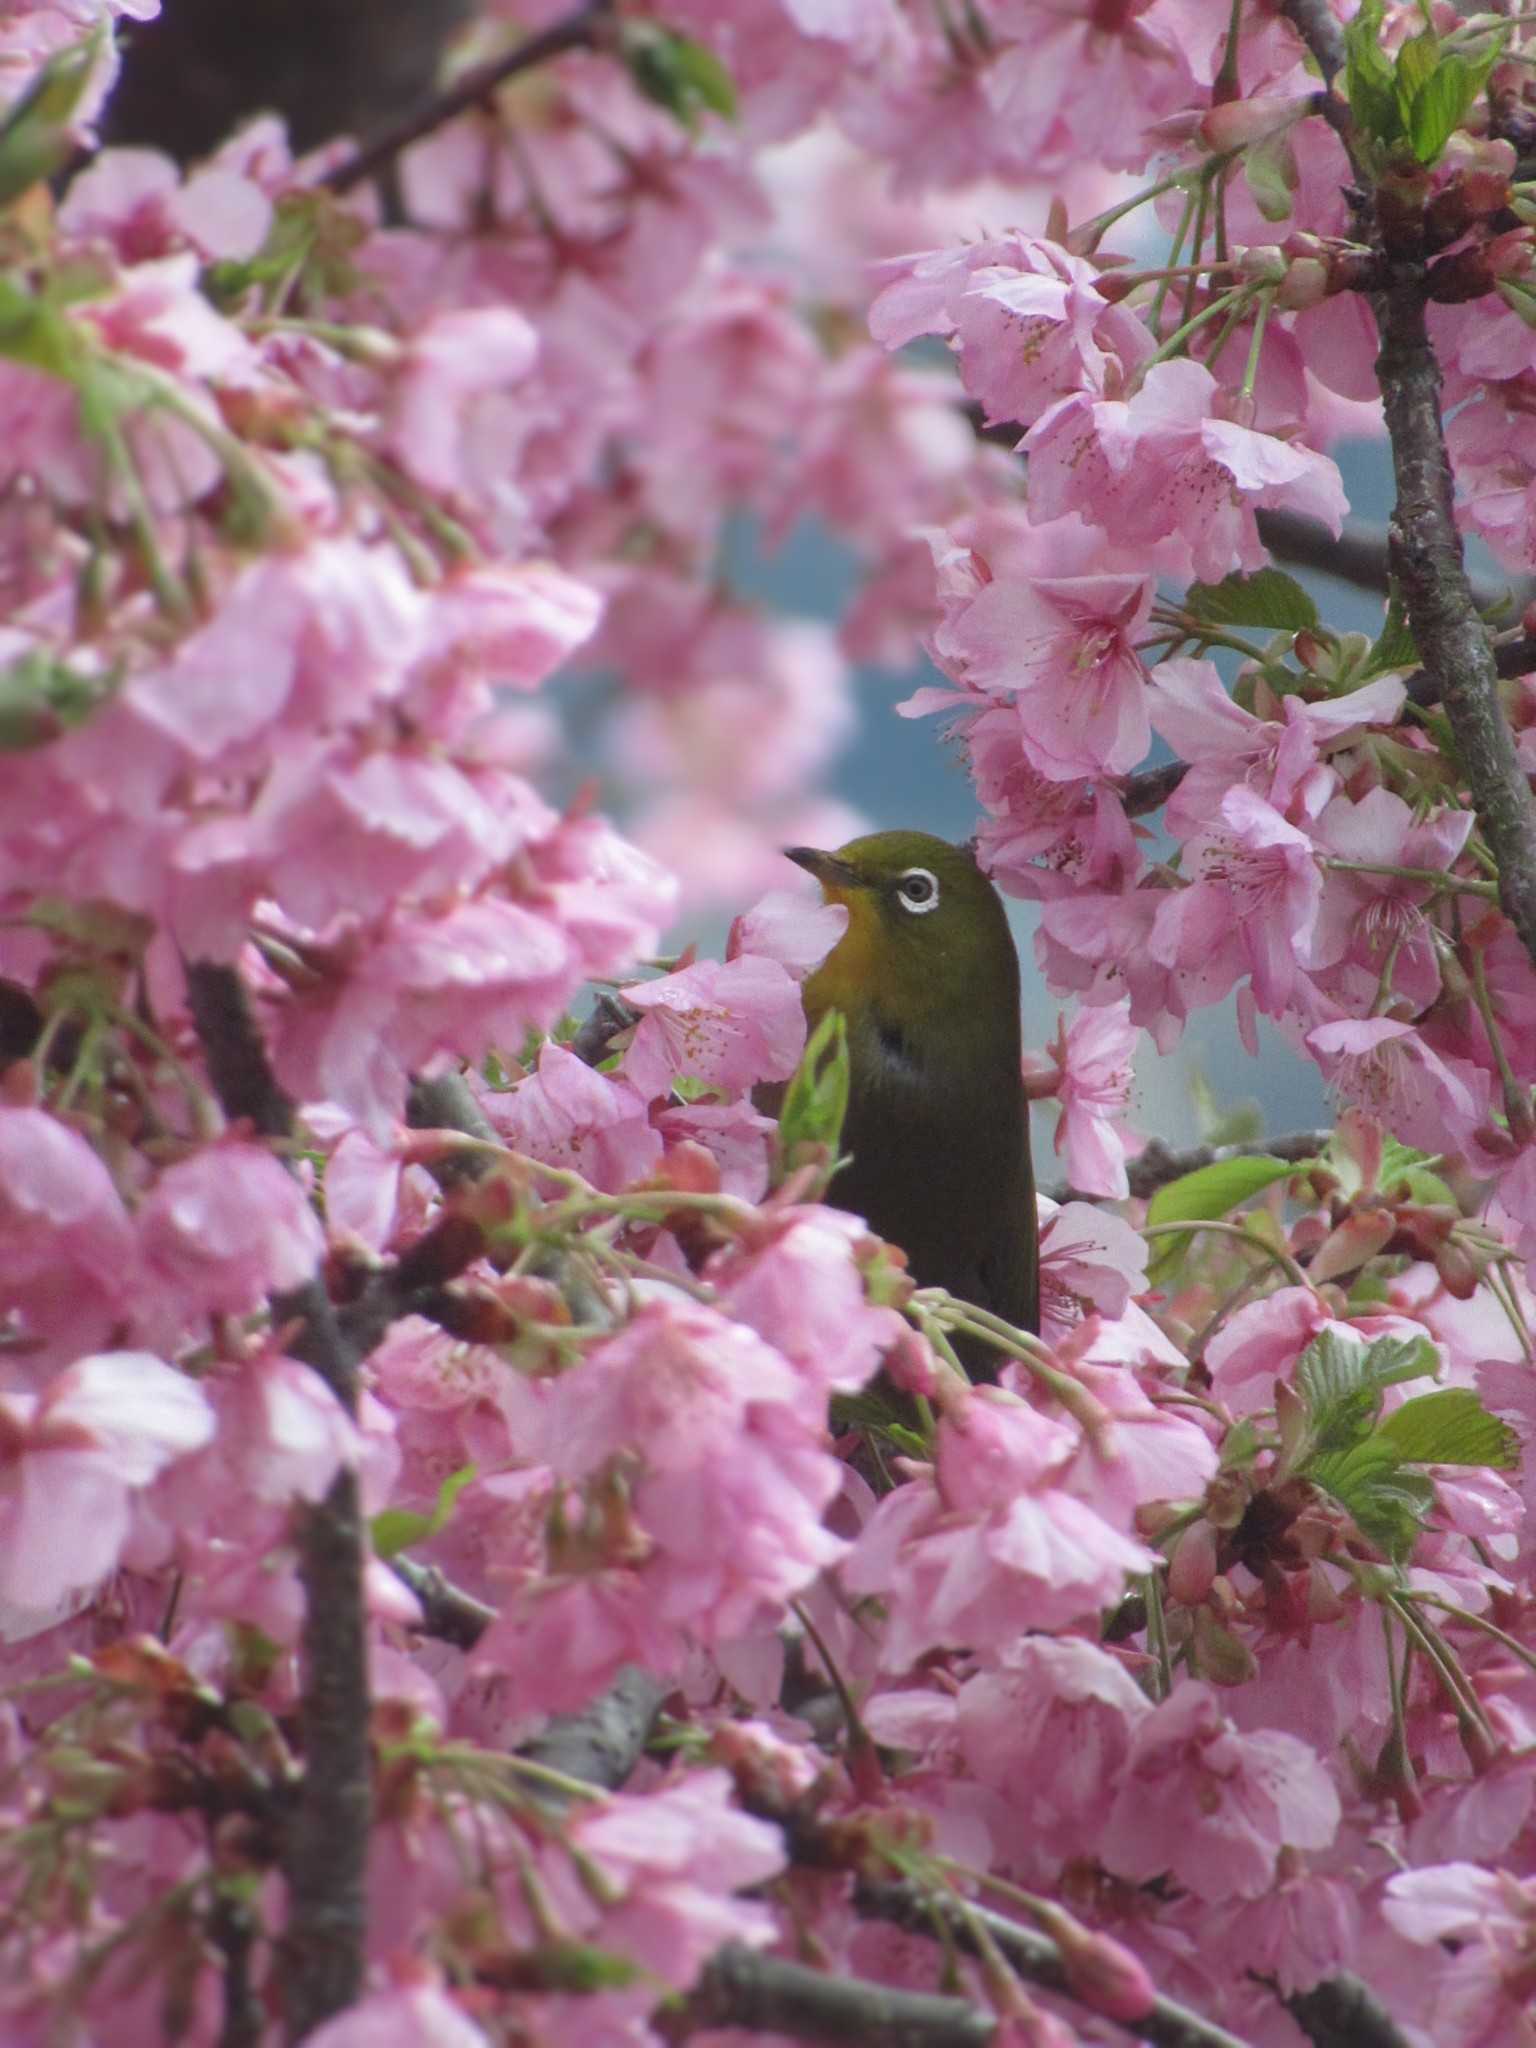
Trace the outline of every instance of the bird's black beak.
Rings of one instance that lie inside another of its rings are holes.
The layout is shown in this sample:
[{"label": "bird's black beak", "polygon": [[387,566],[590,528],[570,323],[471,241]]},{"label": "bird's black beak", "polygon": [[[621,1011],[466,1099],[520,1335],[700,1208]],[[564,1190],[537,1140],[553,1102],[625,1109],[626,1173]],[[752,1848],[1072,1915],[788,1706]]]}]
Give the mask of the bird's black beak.
[{"label": "bird's black beak", "polygon": [[847,890],[860,886],[860,877],[853,867],[833,852],[807,847],[790,847],[783,850],[787,858],[810,873],[828,889]]}]

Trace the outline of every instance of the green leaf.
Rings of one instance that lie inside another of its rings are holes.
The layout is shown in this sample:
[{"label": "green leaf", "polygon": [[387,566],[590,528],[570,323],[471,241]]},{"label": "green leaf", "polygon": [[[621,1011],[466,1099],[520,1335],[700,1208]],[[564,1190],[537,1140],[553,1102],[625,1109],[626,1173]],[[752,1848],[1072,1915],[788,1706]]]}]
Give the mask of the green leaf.
[{"label": "green leaf", "polygon": [[370,1532],[375,1555],[386,1561],[440,1531],[451,1517],[459,1494],[477,1475],[477,1468],[471,1463],[452,1472],[441,1484],[432,1512],[427,1514],[405,1509],[386,1509],[371,1519]]},{"label": "green leaf", "polygon": [[1399,598],[1395,590],[1390,600],[1383,628],[1371,648],[1367,660],[1368,671],[1373,675],[1400,669],[1410,669],[1418,665],[1418,650]]},{"label": "green leaf", "polygon": [[1443,60],[1415,94],[1406,120],[1409,139],[1417,160],[1426,166],[1436,162],[1452,134],[1460,128],[1479,88],[1465,60],[1454,53]]},{"label": "green leaf", "polygon": [[1282,131],[1249,146],[1243,153],[1241,163],[1243,176],[1264,219],[1270,222],[1278,222],[1289,218],[1298,181],[1298,171],[1292,135],[1287,131]]},{"label": "green leaf", "polygon": [[1355,124],[1365,136],[1387,145],[1403,135],[1403,125],[1398,103],[1394,67],[1381,45],[1382,0],[1365,0],[1344,30],[1346,90]]},{"label": "green leaf", "polygon": [[93,75],[110,32],[101,26],[83,41],[61,50],[48,59],[0,124],[0,205],[7,205],[63,168],[79,145],[71,125]]},{"label": "green leaf", "polygon": [[1148,1205],[1147,1221],[1152,1224],[1219,1219],[1272,1184],[1305,1169],[1305,1164],[1285,1161],[1268,1154],[1254,1154],[1218,1161],[1190,1172],[1158,1189]]},{"label": "green leaf", "polygon": [[827,1011],[814,1029],[795,1072],[787,1085],[779,1118],[777,1179],[782,1179],[803,1157],[802,1147],[822,1147],[829,1169],[835,1163],[848,1104],[850,1076],[846,1026],[841,1012]]},{"label": "green leaf", "polygon": [[1399,50],[1394,71],[1394,84],[1399,114],[1405,129],[1411,130],[1411,109],[1425,86],[1441,65],[1439,39],[1430,29],[1405,42]]},{"label": "green leaf", "polygon": [[1519,1463],[1519,1443],[1513,1429],[1485,1409],[1475,1391],[1465,1388],[1444,1388],[1410,1399],[1384,1419],[1375,1433],[1378,1439],[1388,1443],[1404,1463],[1479,1466],[1508,1471]]},{"label": "green leaf", "polygon": [[736,113],[736,95],[730,75],[714,54],[703,45],[652,23],[628,20],[621,29],[621,54],[637,89],[691,131],[697,128],[702,112],[710,111],[730,120]]},{"label": "green leaf", "polygon": [[80,725],[116,688],[122,672],[94,675],[73,669],[41,648],[33,648],[0,669],[0,752],[27,750],[46,744],[68,729]]},{"label": "green leaf", "polygon": [[1310,1421],[1314,1450],[1324,1453],[1345,1450],[1355,1445],[1370,1431],[1381,1406],[1381,1390],[1371,1371],[1369,1350],[1363,1342],[1354,1341],[1335,1328],[1325,1328],[1308,1346],[1296,1364],[1296,1385],[1305,1403]]},{"label": "green leaf", "polygon": [[[1156,1191],[1149,1204],[1146,1221],[1151,1224],[1217,1220],[1270,1185],[1305,1168],[1266,1154],[1256,1154],[1215,1162],[1183,1176]],[[1148,1273],[1156,1285],[1173,1270],[1186,1253],[1190,1239],[1180,1233],[1156,1242]]]},{"label": "green leaf", "polygon": [[1427,1206],[1440,1205],[1455,1206],[1455,1197],[1447,1183],[1425,1164],[1430,1155],[1390,1139],[1384,1140],[1381,1164],[1376,1184],[1381,1191],[1389,1191],[1399,1182],[1406,1182],[1414,1201]]},{"label": "green leaf", "polygon": [[1425,1475],[1402,1469],[1392,1447],[1375,1435],[1347,1450],[1320,1455],[1309,1467],[1306,1476],[1344,1507],[1363,1534],[1396,1561],[1404,1558],[1436,1502],[1433,1486]]},{"label": "green leaf", "polygon": [[1319,623],[1319,610],[1310,595],[1292,575],[1268,566],[1250,574],[1234,572],[1215,584],[1197,583],[1190,587],[1182,608],[1198,620],[1214,625],[1256,626],[1279,631],[1315,630]]},{"label": "green leaf", "polygon": [[1319,1332],[1297,1361],[1295,1381],[1307,1411],[1310,1441],[1300,1462],[1306,1476],[1315,1476],[1313,1462],[1318,1456],[1342,1453],[1372,1438],[1384,1387],[1432,1374],[1437,1364],[1433,1345],[1426,1338],[1381,1338],[1368,1346],[1333,1326]]}]

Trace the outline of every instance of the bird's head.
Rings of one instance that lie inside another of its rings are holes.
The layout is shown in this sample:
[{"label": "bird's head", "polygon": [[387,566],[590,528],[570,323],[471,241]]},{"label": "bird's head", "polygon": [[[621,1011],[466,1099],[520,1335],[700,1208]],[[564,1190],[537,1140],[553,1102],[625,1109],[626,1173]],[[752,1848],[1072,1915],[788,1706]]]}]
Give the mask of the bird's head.
[{"label": "bird's head", "polygon": [[900,1035],[910,1054],[926,1062],[949,1041],[972,1041],[980,1028],[1017,1037],[1019,994],[1017,954],[1001,900],[967,849],[917,831],[888,831],[857,838],[833,852],[803,847],[788,848],[786,856],[818,878],[826,900],[846,906],[849,922],[841,940],[804,986],[806,1007],[813,1015],[836,1007],[853,1027],[873,1014],[883,1031]]}]

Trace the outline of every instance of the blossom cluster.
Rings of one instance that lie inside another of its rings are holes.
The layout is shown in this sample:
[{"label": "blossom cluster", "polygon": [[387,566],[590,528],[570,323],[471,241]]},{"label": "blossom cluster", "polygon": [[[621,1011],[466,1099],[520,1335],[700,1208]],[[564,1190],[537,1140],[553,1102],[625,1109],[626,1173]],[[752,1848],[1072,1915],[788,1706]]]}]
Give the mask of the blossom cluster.
[{"label": "blossom cluster", "polygon": [[[1277,529],[1343,530],[1339,443],[1381,427],[1372,294],[1416,275],[1444,388],[1455,515],[1513,577],[1533,565],[1530,28],[1523,20],[1366,5],[1348,25],[1338,92],[1284,11],[1198,0],[1046,8],[1036,0],[669,0],[584,10],[585,41],[407,148],[388,216],[334,144],[303,160],[264,116],[199,165],[95,142],[137,0],[11,0],[0,28],[0,1448],[0,2032],[7,2042],[276,2040],[291,2031],[291,1816],[306,1798],[316,1636],[363,1635],[373,1798],[359,1995],[308,2036],[328,2048],[669,2039],[721,1953],[816,1962],[899,1993],[953,1981],[1014,2041],[1063,2048],[1167,1995],[1257,2042],[1298,2048],[1294,1999],[1356,1974],[1418,2048],[1526,2039],[1536,1901],[1536,1381],[1536,990],[1483,811],[1398,590],[1375,639],[1334,632],[1269,554]],[[842,937],[846,912],[773,887],[784,839],[836,843],[856,824],[823,781],[851,729],[850,662],[904,663],[922,645],[944,676],[902,708],[949,718],[977,787],[982,865],[1040,911],[1036,965],[1069,1010],[1020,1083],[1056,1105],[1062,1200],[1041,1199],[1041,1331],[1008,1331],[928,1288],[836,1198],[836,1128],[793,1108],[807,1040],[799,985]],[[1322,1069],[1342,1109],[1331,1139],[1224,1157],[1132,1202],[1131,1061],[1230,996],[1251,1044],[1262,1016]],[[743,522],[775,546],[808,521],[848,548],[858,587],[838,628],[768,613],[727,571]],[[863,1901],[898,1877],[939,1921],[985,1896],[1052,1935],[1071,1996],[1043,1996],[983,1941],[965,1958],[882,1926]],[[606,1788],[541,1761],[540,1741],[641,1681],[664,1706]],[[306,1546],[356,1494],[367,1544],[358,1616],[327,1617]],[[1496,644],[1516,772],[1536,768],[1526,639]],[[721,958],[656,957],[680,904],[740,910]],[[564,17],[523,0],[470,23],[466,60]],[[562,721],[562,670],[611,680],[597,748]],[[994,1347],[997,1382],[968,1384],[952,1339]]]}]

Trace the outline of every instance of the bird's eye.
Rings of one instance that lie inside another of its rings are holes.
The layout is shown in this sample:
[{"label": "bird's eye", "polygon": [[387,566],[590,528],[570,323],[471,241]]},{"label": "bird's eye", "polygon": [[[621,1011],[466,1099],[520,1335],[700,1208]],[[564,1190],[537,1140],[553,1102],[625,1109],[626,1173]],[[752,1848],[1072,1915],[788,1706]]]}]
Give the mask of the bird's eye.
[{"label": "bird's eye", "polygon": [[927,868],[915,867],[904,872],[898,880],[897,894],[904,908],[915,914],[924,914],[938,907],[940,892],[937,879]]}]

